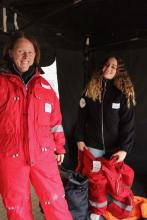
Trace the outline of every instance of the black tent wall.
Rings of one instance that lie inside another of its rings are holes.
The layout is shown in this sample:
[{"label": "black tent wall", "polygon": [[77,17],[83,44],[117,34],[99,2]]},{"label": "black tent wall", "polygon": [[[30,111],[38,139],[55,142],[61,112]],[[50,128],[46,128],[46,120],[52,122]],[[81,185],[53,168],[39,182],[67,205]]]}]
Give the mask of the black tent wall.
[{"label": "black tent wall", "polygon": [[77,146],[76,148],[75,138],[74,134],[77,117],[78,109],[78,105],[80,97],[81,96],[84,84],[84,77],[83,60],[83,56],[81,52],[77,52],[68,50],[57,50],[56,53],[57,66],[58,82],[59,91],[60,97],[60,101],[61,109],[63,117],[63,123],[66,139],[66,149],[67,153],[65,158],[64,165],[65,166],[71,169],[75,167],[76,162]]},{"label": "black tent wall", "polygon": [[[79,52],[67,50],[57,50],[57,62],[58,80],[59,86],[60,100],[63,117],[63,123],[67,141],[66,145],[67,151],[67,155],[65,160],[64,165],[69,168],[74,168],[76,164],[77,160],[77,149],[75,141],[74,131],[77,117],[79,100],[83,90],[84,86],[84,76],[85,72],[83,63],[84,59],[84,56],[82,52]],[[146,71],[147,61],[147,47],[142,49],[133,49],[114,51],[122,57],[127,65],[130,74],[135,86],[137,100],[136,113],[136,120],[135,124],[136,128],[135,145],[131,152],[128,156],[127,161],[134,169],[138,174],[147,174],[147,164],[146,160],[147,150],[147,137],[146,133],[147,129],[147,97],[146,93],[147,89],[147,75]],[[91,59],[93,67],[102,61],[103,57],[108,55],[108,51],[102,51],[98,52],[92,52]],[[91,63],[88,64],[91,65]]]}]

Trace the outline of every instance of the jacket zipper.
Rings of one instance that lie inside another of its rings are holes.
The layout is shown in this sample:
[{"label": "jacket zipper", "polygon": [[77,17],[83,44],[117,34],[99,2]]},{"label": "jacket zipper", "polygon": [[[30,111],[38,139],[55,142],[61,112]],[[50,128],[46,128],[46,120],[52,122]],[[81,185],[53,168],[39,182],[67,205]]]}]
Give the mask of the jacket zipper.
[{"label": "jacket zipper", "polygon": [[[34,74],[30,80],[29,78],[29,80],[25,85],[25,83],[22,77],[21,76],[22,81],[25,86],[26,90],[25,105],[25,107],[28,113],[28,86],[30,82],[31,80],[32,82],[32,80],[35,76]],[[28,158],[28,164],[31,165],[30,149],[29,146],[29,135],[28,137],[29,133],[28,122],[28,117],[27,119],[27,132],[28,136],[27,134],[28,139],[27,137],[27,143],[28,147],[26,149],[26,158]]]},{"label": "jacket zipper", "polygon": [[103,113],[104,108],[103,103],[104,105],[104,98],[106,90],[107,81],[105,81],[104,84],[103,92],[102,97],[102,103],[101,108],[102,122],[102,128],[101,126],[102,130],[102,141],[104,152],[105,150],[105,146],[104,133],[104,111]]},{"label": "jacket zipper", "polygon": [[[30,80],[29,78],[29,80],[25,85],[25,83],[21,75],[17,76],[17,75],[14,76],[17,78],[19,78],[25,87],[26,91],[25,98],[25,109],[28,110],[27,107],[27,102],[28,88],[28,84],[31,82],[29,81],[33,81],[32,80],[35,76],[34,74]],[[29,146],[28,148],[24,150],[25,157],[26,157],[29,164],[31,163],[30,154]],[[28,122],[27,124],[27,135],[28,133]],[[9,75],[13,75],[11,74],[6,74]],[[26,123],[26,122],[27,121],[23,122]],[[26,144],[28,144],[27,142]],[[23,107],[24,109],[24,106]],[[28,139],[27,140],[28,142]]]},{"label": "jacket zipper", "polygon": [[[20,75],[19,75],[22,82],[25,87],[26,90],[24,102],[25,104],[23,107],[27,113],[28,111],[27,106],[27,102],[28,88],[28,82],[29,84],[30,79],[27,83],[26,85],[25,83],[22,76]],[[31,162],[30,156],[30,152],[29,148],[30,147],[25,147],[24,152],[27,163],[30,164]],[[28,146],[30,146],[28,144],[29,142],[28,137],[29,139],[28,135],[28,118],[25,119],[26,120],[27,119],[27,123],[26,121],[22,122],[25,123],[27,126],[26,125],[27,135],[27,139],[25,139],[25,144]]]}]

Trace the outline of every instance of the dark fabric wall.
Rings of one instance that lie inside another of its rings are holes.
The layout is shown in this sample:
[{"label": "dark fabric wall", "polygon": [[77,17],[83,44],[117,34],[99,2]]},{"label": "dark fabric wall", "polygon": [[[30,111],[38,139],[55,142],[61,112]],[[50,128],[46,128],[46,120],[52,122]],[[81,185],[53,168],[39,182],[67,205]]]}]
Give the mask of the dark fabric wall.
[{"label": "dark fabric wall", "polygon": [[[84,61],[84,57],[82,52],[77,52],[61,50],[57,50],[57,60],[58,78],[61,107],[63,115],[63,120],[64,128],[67,140],[66,149],[67,147],[67,154],[65,162],[65,166],[72,168],[75,166],[76,162],[77,153],[74,135],[74,130],[76,122],[78,109],[78,105],[80,96],[83,89],[85,69],[84,71],[85,66],[83,62]],[[146,69],[147,63],[147,48],[142,49],[138,49],[120,50],[115,52],[123,58],[128,68],[131,77],[134,83],[136,92],[137,99],[136,114],[136,120],[135,124],[136,128],[135,145],[131,152],[128,156],[127,161],[135,170],[138,174],[146,174],[147,172],[147,134],[146,135],[147,127],[147,73]],[[108,51],[102,51],[98,52],[93,52],[90,56],[89,65],[91,69],[98,65],[102,61],[104,57],[108,55]]]},{"label": "dark fabric wall", "polygon": [[75,138],[74,133],[76,121],[77,120],[78,104],[83,88],[84,79],[83,58],[82,54],[81,52],[77,52],[65,50],[57,50],[56,54],[57,66],[58,83],[60,98],[61,109],[63,116],[63,124],[66,137],[66,149],[67,153],[64,162],[64,166],[69,168],[72,169],[75,167],[76,162],[77,148],[75,142]]}]

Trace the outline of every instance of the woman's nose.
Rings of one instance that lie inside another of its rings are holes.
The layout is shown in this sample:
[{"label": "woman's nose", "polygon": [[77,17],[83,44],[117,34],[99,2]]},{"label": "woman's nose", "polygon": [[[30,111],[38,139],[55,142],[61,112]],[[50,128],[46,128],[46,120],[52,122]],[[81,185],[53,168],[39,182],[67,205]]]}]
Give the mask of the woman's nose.
[{"label": "woman's nose", "polygon": [[109,70],[112,68],[109,66],[108,65],[106,69]]},{"label": "woman's nose", "polygon": [[28,57],[28,53],[26,52],[24,52],[23,55],[24,58],[27,58]]}]

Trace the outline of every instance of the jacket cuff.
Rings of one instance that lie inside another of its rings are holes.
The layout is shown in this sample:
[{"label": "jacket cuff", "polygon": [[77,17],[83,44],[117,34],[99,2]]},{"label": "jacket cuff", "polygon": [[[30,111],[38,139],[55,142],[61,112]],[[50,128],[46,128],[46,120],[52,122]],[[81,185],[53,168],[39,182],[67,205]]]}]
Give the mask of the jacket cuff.
[{"label": "jacket cuff", "polygon": [[64,146],[56,146],[55,148],[55,152],[58,154],[65,154],[66,152]]}]

